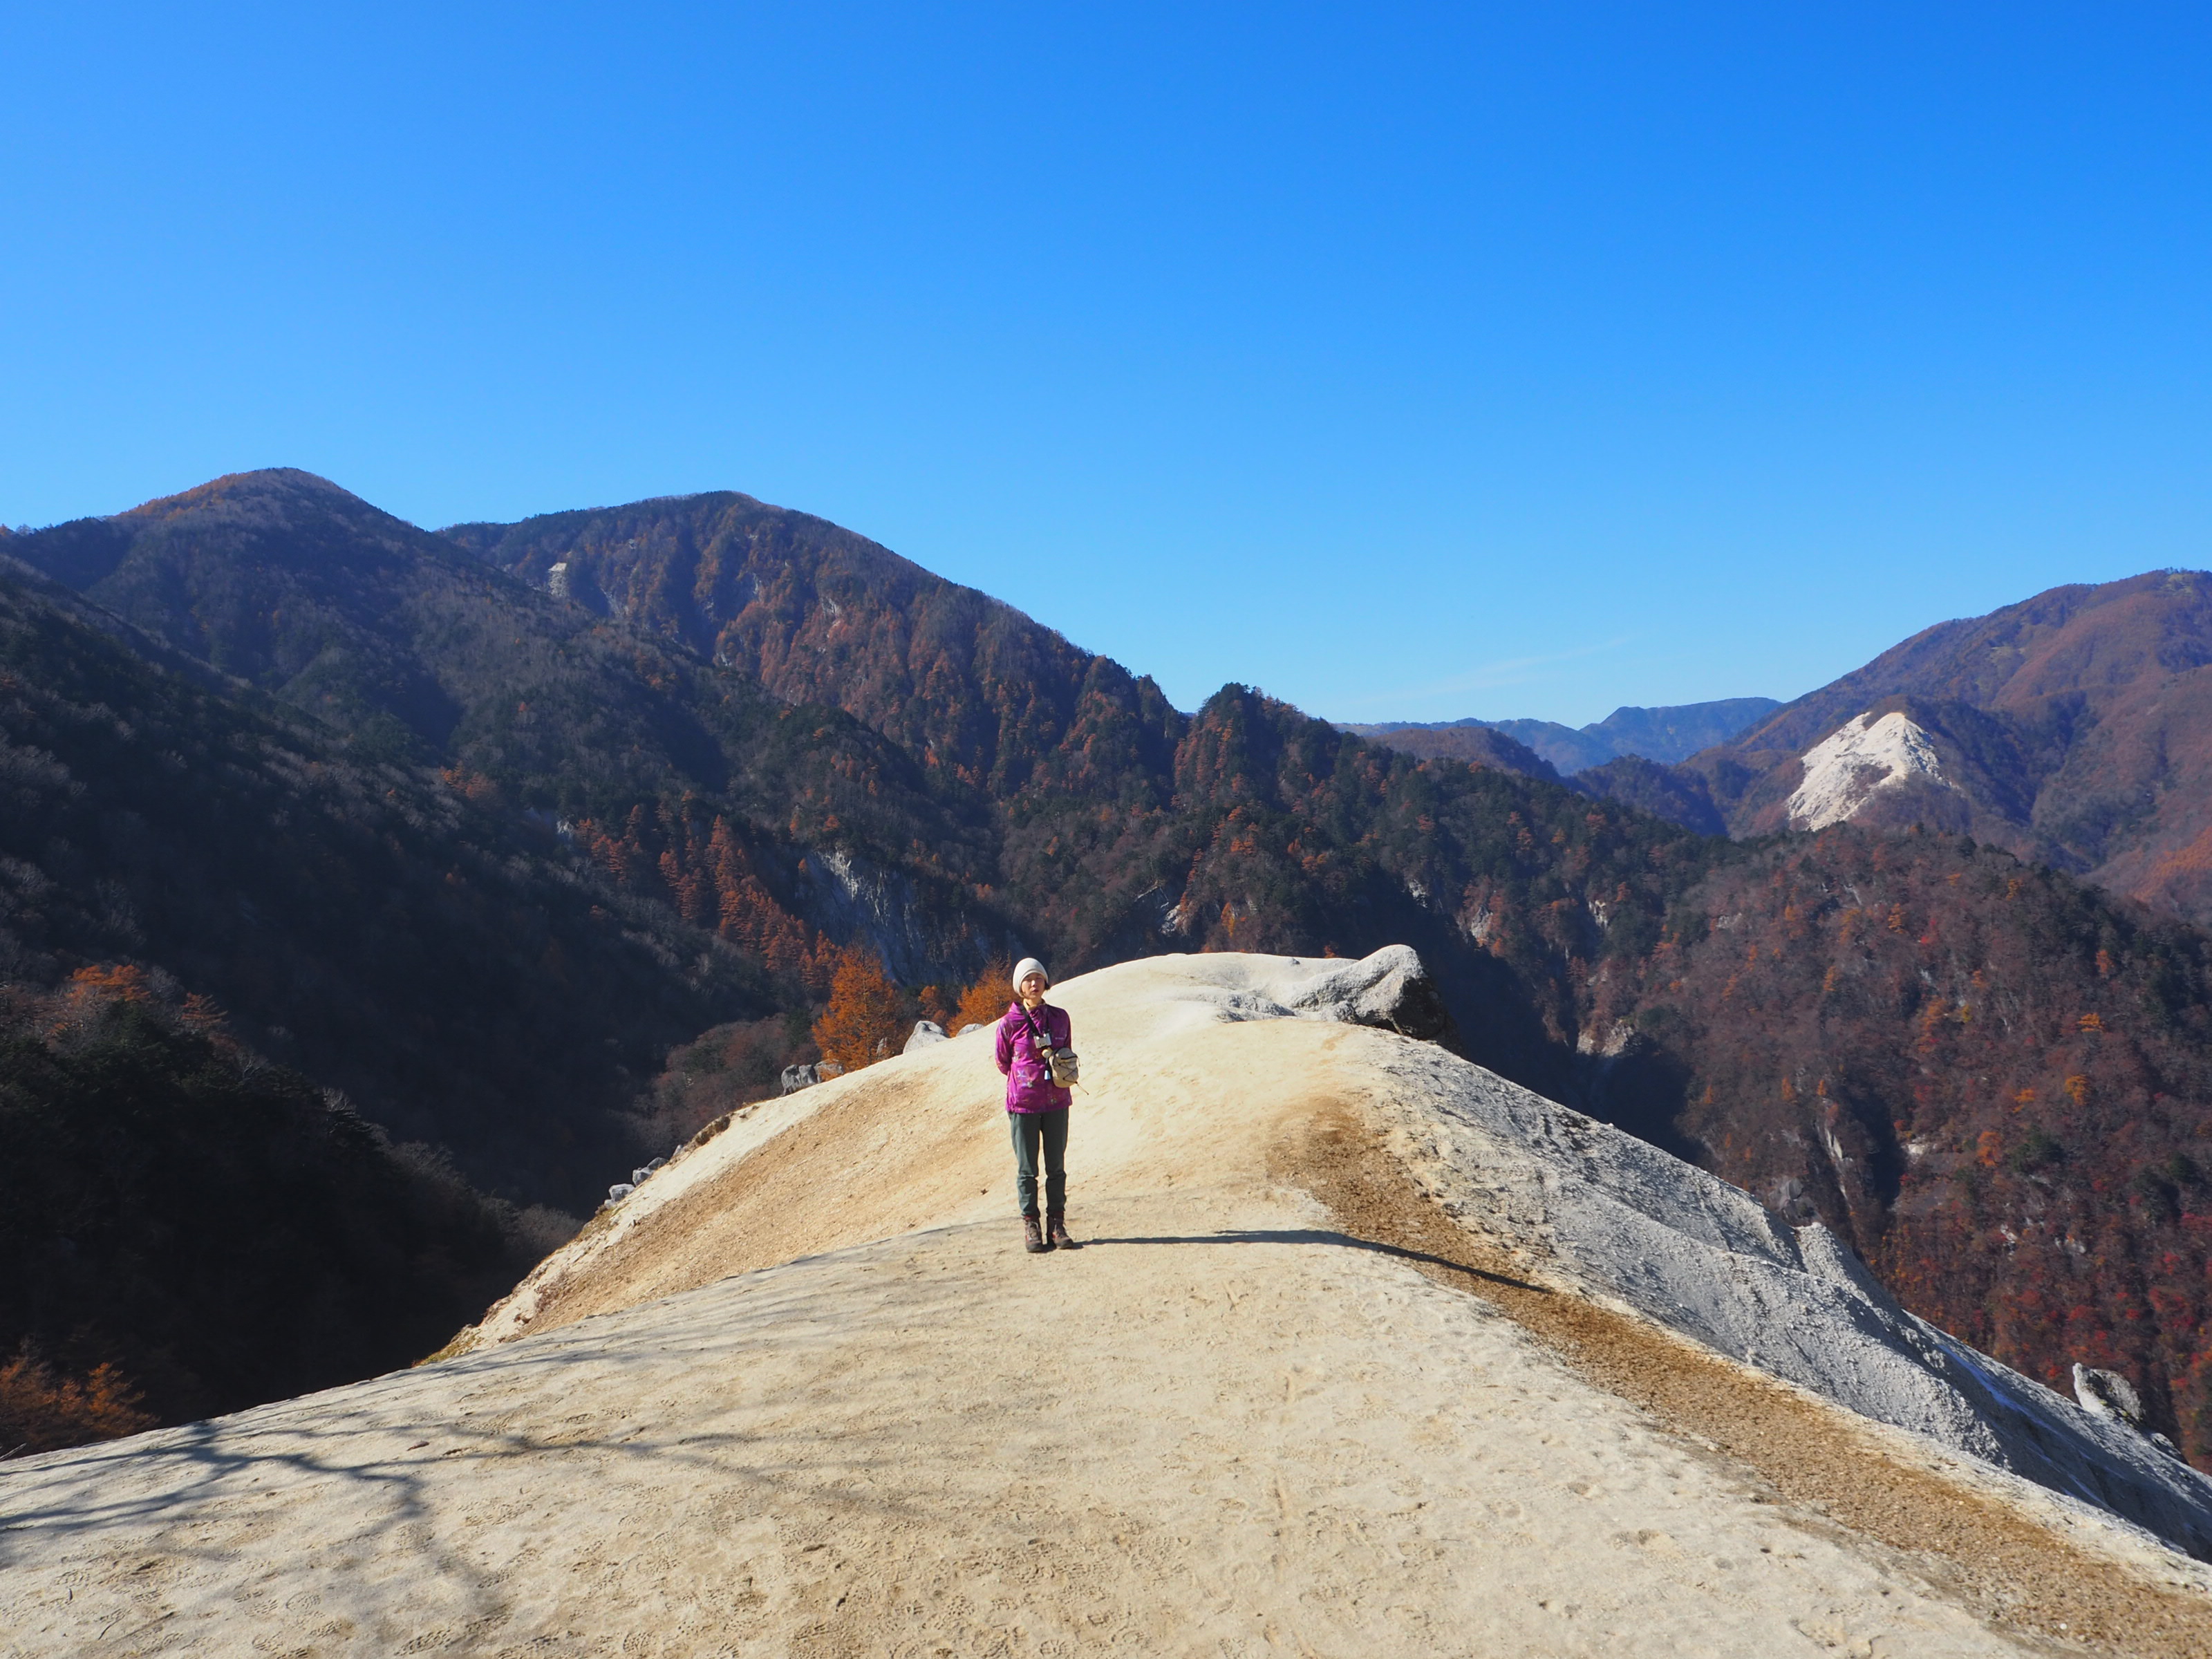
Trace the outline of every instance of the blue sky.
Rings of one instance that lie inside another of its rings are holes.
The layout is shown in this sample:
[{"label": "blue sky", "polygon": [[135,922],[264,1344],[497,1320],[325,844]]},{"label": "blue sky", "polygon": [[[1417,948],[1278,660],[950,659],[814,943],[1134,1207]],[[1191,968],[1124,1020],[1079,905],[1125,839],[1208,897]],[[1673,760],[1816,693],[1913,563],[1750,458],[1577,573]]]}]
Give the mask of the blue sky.
[{"label": "blue sky", "polygon": [[296,464],[425,526],[722,487],[830,516],[1155,675],[1183,707],[1234,679],[1338,719],[1602,716],[1617,704],[1805,692],[1921,627],[2064,582],[2212,562],[2211,12],[2133,5],[1462,6],[150,7],[17,3],[0,6],[0,519],[34,524],[118,509],[231,470]]}]

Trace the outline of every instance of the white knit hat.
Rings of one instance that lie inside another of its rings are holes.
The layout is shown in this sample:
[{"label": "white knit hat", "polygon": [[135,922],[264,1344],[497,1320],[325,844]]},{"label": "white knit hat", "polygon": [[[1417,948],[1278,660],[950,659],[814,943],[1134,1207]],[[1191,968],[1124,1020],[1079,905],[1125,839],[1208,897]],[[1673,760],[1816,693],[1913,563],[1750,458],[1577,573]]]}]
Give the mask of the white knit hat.
[{"label": "white knit hat", "polygon": [[1052,978],[1042,963],[1034,957],[1024,957],[1012,970],[1012,982],[1013,989],[1018,994],[1024,980],[1032,973],[1043,975],[1049,986]]}]

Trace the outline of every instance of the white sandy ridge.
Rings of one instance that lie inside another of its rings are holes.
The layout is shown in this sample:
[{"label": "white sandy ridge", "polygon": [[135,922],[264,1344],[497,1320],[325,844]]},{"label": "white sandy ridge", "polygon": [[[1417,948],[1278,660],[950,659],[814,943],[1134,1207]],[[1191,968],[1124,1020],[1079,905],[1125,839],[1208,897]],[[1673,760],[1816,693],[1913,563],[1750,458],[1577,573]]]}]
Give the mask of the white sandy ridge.
[{"label": "white sandy ridge", "polygon": [[1877,792],[1895,789],[1915,779],[1954,790],[1956,787],[1944,775],[1934,744],[1925,731],[1899,711],[1873,719],[1869,714],[1857,714],[1802,755],[1803,777],[1786,805],[1791,826],[1815,831],[1852,817]]},{"label": "white sandy ridge", "polygon": [[[1125,963],[1060,987],[1085,1060],[1071,1152],[1079,1253],[1024,1256],[1011,1215],[1009,1156],[987,1037],[957,1038],[757,1109],[682,1156],[558,1255],[441,1362],[232,1418],[9,1465],[0,1477],[0,1653],[1018,1654],[1985,1654],[2060,1651],[2072,1638],[1930,1555],[1818,1513],[1756,1468],[1613,1390],[1507,1305],[1587,1310],[1658,1370],[1687,1366],[1755,1414],[1786,1407],[1822,1447],[2057,1553],[2108,1607],[2154,1601],[2183,1645],[2212,1594],[2206,1571],[2153,1539],[2212,1515],[2203,1479],[1902,1314],[1824,1235],[1781,1227],[1742,1194],[1428,1045],[1365,1026],[1410,968],[1401,954],[1354,965],[1222,955]],[[1394,1205],[1418,1248],[1362,1235],[1349,1214]]]}]

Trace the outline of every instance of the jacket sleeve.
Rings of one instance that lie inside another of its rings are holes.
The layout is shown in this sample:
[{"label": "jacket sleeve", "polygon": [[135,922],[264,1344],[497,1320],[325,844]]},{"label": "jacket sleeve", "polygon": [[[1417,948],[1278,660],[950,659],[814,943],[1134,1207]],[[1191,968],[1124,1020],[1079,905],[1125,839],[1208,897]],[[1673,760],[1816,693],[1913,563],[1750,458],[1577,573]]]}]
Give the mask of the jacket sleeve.
[{"label": "jacket sleeve", "polygon": [[998,1068],[1003,1074],[1010,1074],[1013,1055],[1013,1046],[1008,1022],[1003,1016],[995,1028],[995,1052]]}]

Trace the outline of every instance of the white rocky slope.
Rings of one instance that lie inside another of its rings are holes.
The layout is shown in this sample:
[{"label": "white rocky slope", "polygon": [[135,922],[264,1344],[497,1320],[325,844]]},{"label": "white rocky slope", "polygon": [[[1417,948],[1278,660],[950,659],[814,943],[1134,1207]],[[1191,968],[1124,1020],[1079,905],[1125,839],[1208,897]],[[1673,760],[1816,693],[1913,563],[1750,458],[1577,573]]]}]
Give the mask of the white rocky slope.
[{"label": "white rocky slope", "polygon": [[[2212,1647],[2212,1575],[2151,1539],[2209,1536],[2207,1482],[2138,1441],[1905,1316],[1816,1230],[1779,1227],[1743,1194],[1425,1044],[1377,1028],[1418,993],[1418,966],[1402,951],[1357,965],[1224,955],[1131,963],[1062,987],[1085,1063],[1072,1157],[1080,1254],[1021,1255],[987,1038],[956,1038],[760,1108],[686,1152],[554,1259],[441,1363],[227,1419],[6,1466],[0,1476],[0,1652],[1054,1653],[1089,1650],[1454,1654],[2203,1652]],[[1686,1374],[1716,1406],[1701,1429],[1636,1389],[1661,1371]],[[1762,1451],[1717,1424],[1781,1424]],[[1620,1393],[1592,1355],[1592,1336],[1613,1343]],[[1836,1472],[1816,1499],[1797,1465]],[[1889,1519],[1861,1493],[1902,1494]]]},{"label": "white rocky slope", "polygon": [[1899,711],[1875,719],[1864,713],[1852,718],[1802,755],[1803,777],[1787,803],[1788,821],[1793,828],[1814,831],[1851,818],[1878,792],[1898,788],[1915,780],[1954,790],[1956,787],[1945,775],[1934,744],[1925,731]]},{"label": "white rocky slope", "polygon": [[2212,1482],[2113,1415],[2092,1413],[1904,1310],[1847,1248],[1819,1223],[1792,1230],[1746,1193],[1654,1148],[1437,1050],[1395,1054],[1387,1064],[1401,1085],[1389,1096],[1405,1166],[1450,1214],[1513,1245],[1530,1261],[1730,1356],[1883,1423],[1910,1431],[2132,1522],[2200,1559],[2212,1559]]}]

